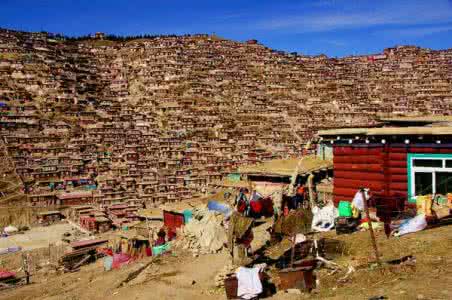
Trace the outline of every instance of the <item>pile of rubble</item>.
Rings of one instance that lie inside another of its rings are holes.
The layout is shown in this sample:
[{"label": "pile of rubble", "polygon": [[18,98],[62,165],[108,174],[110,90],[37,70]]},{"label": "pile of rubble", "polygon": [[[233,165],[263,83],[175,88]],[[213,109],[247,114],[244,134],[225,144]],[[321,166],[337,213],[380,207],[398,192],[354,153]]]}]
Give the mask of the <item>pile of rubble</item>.
[{"label": "pile of rubble", "polygon": [[224,225],[224,214],[213,212],[206,209],[195,209],[193,212],[193,217],[188,224],[184,227],[180,233],[181,238],[175,241],[174,246],[192,251],[194,255],[213,253],[216,253],[222,249],[227,242],[227,234]]},{"label": "pile of rubble", "polygon": [[237,268],[237,267],[232,265],[232,263],[229,263],[223,267],[215,277],[215,286],[221,288],[219,287],[224,287],[224,280],[232,274],[234,274]]}]

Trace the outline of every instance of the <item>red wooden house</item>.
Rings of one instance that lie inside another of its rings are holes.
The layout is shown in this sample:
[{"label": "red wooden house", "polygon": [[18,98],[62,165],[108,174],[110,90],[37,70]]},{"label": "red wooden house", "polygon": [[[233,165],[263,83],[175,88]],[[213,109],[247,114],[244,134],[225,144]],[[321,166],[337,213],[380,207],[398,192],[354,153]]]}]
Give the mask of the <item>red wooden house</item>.
[{"label": "red wooden house", "polygon": [[415,195],[438,194],[445,195],[452,192],[452,126],[448,126],[448,122],[452,122],[452,117],[436,116],[434,117],[402,117],[382,120],[380,127],[370,128],[350,128],[319,131],[321,142],[319,146],[319,154],[325,156],[333,155],[334,171],[334,187],[333,191],[335,203],[345,200],[350,201],[360,187],[368,187],[372,192],[387,196],[401,195],[411,202],[415,202]]},{"label": "red wooden house", "polygon": [[175,229],[179,228],[185,224],[184,219],[184,215],[183,213],[179,213],[177,212],[164,210],[163,213],[163,218],[165,227],[175,230]]}]

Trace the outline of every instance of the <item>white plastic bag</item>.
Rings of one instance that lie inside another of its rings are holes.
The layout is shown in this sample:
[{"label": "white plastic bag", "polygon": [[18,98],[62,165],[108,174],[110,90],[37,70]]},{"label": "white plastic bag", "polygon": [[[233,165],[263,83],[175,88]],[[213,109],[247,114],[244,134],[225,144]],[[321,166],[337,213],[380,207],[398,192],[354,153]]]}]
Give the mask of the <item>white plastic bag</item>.
[{"label": "white plastic bag", "polygon": [[[355,195],[352,201],[352,205],[358,209],[358,210],[363,211],[364,209],[364,199],[363,199],[361,190],[358,190],[358,191]],[[369,191],[368,189],[364,189],[364,192],[366,199],[369,199],[368,191]]]},{"label": "white plastic bag", "polygon": [[408,220],[401,224],[397,230],[394,235],[397,236],[401,236],[406,234],[415,232],[420,231],[426,228],[427,227],[427,223],[426,218],[424,214],[420,214],[415,217]]},{"label": "white plastic bag", "polygon": [[333,203],[331,203],[321,209],[320,208],[316,206],[312,208],[313,218],[311,228],[316,231],[323,232],[328,231],[334,228],[334,221],[335,219],[338,215],[338,211],[336,207],[335,207]]},{"label": "white plastic bag", "polygon": [[19,231],[18,228],[15,227],[11,225],[8,226],[4,228],[4,232],[9,233],[7,234],[15,233]]}]

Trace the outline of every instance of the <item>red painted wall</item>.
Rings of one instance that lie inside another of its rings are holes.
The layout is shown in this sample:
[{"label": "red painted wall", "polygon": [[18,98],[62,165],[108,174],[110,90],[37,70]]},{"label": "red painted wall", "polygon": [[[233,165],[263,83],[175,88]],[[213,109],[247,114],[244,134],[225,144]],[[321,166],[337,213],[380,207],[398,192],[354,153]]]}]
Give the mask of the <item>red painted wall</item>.
[{"label": "red painted wall", "polygon": [[333,149],[334,177],[334,201],[336,204],[340,201],[351,201],[359,188],[364,187],[370,188],[372,192],[387,193],[390,195],[396,193],[407,195],[407,153],[452,153],[452,148],[425,147],[421,144],[417,145],[392,145],[362,145],[358,146],[348,145],[335,145]]},{"label": "red painted wall", "polygon": [[164,211],[163,213],[164,225],[169,228],[174,229],[181,227],[183,224],[184,226],[184,216],[183,214],[169,211]]}]

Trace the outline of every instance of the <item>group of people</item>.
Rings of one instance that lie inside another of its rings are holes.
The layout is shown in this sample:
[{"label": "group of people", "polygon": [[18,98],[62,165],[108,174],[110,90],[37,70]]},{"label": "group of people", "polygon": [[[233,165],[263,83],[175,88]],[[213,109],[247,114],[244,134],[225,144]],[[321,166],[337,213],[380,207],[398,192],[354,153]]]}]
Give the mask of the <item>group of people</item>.
[{"label": "group of people", "polygon": [[290,210],[295,210],[302,207],[306,207],[307,201],[304,201],[308,198],[307,195],[307,190],[305,186],[304,185],[300,185],[296,190],[296,192],[294,196],[283,195],[282,204],[282,213],[285,217],[286,216],[288,215]]},{"label": "group of people", "polygon": [[270,217],[278,214],[279,210],[283,216],[287,216],[290,210],[295,210],[302,207],[306,207],[308,198],[307,193],[307,189],[305,185],[300,185],[296,190],[296,192],[294,196],[283,195],[282,200],[281,207],[273,207],[273,202],[270,196],[264,197],[255,191],[251,192],[248,188],[241,188],[238,195],[235,200],[234,205],[237,211],[245,216],[258,218],[263,215],[267,217]]}]

